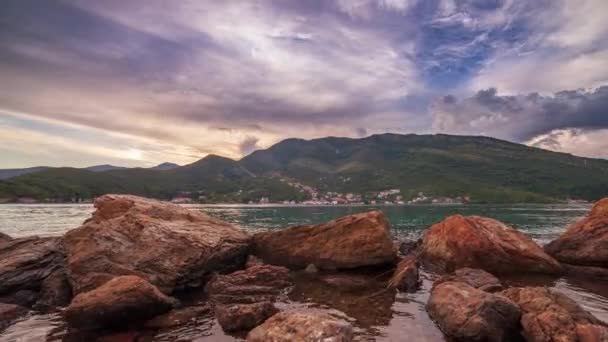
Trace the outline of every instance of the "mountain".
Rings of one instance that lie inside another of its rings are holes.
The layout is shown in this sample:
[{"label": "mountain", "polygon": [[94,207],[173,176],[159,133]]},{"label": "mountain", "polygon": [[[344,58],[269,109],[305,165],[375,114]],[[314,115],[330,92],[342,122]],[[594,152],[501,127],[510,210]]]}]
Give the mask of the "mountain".
[{"label": "mountain", "polygon": [[148,168],[152,170],[169,170],[174,169],[180,166],[180,165],[172,163],[166,162],[165,162],[153,167]]},{"label": "mountain", "polygon": [[[0,180],[8,179],[22,175],[34,173],[46,170],[51,167],[41,166],[39,167],[34,167],[18,169],[0,169]],[[81,168],[83,170],[87,170],[93,172],[104,172],[112,170],[130,169],[126,167],[116,166],[108,164],[101,165],[97,165]],[[173,163],[165,162],[147,169],[154,170],[170,170],[179,167],[179,165]]]},{"label": "mountain", "polygon": [[19,169],[0,169],[0,180],[8,179],[22,175],[33,173],[41,171],[48,169],[48,167],[42,166],[38,167],[34,167]]},{"label": "mountain", "polygon": [[399,189],[405,199],[413,198],[420,192],[434,196],[469,196],[475,202],[552,202],[572,198],[594,200],[608,194],[608,160],[578,157],[569,154],[553,152],[487,137],[439,135],[410,135],[382,134],[359,139],[329,137],[311,140],[287,139],[265,150],[259,150],[238,161],[214,155],[210,155],[192,164],[166,169],[151,168],[115,169],[96,173],[89,170],[69,168],[52,168],[0,181],[0,198],[11,199],[22,197],[64,200],[75,198],[91,198],[108,192],[136,194],[164,199],[184,196],[209,202],[245,202],[267,197],[272,201],[303,199],[308,195],[301,190],[303,186],[309,186],[321,192],[354,193],[364,195],[388,189]]},{"label": "mountain", "polygon": [[104,172],[112,170],[122,169],[126,169],[126,167],[122,167],[106,164],[102,164],[104,165],[97,165],[84,168],[86,170],[94,172]]}]

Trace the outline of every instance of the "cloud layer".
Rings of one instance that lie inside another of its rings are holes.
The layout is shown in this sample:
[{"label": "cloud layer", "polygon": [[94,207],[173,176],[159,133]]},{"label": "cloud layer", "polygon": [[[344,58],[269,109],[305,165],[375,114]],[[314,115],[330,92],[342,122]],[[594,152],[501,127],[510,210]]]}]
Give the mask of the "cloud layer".
[{"label": "cloud layer", "polygon": [[[63,1],[6,0],[0,13],[0,78],[11,86],[0,88],[0,167],[19,167],[37,164],[82,166],[98,163],[147,166],[164,161],[189,163],[211,152],[235,158],[288,137],[361,136],[382,132],[484,134],[559,150],[606,157],[601,145],[580,141],[580,137],[606,130],[606,97],[608,45],[607,6],[603,0],[586,0],[573,7],[570,1],[385,0],[335,1],[270,1],[240,2],[147,0]],[[555,144],[538,144],[538,140],[556,140]]]}]

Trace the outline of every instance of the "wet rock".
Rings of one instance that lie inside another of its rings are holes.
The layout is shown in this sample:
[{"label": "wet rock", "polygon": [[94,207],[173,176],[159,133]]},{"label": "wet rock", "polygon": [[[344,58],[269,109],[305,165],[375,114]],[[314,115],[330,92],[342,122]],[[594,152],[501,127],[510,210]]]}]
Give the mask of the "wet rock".
[{"label": "wet rock", "polygon": [[408,292],[415,292],[419,288],[420,284],[418,268],[418,263],[414,257],[406,257],[399,262],[393,275],[389,281],[388,286],[391,288],[395,288],[401,291]]},{"label": "wet rock", "polygon": [[194,321],[198,318],[211,314],[212,308],[208,305],[197,305],[179,309],[175,309],[171,311],[153,318],[145,323],[145,328],[158,329],[162,329],[185,325],[189,322]]},{"label": "wet rock", "polygon": [[346,269],[391,263],[395,263],[396,253],[391,238],[389,224],[380,210],[345,217],[323,224],[297,226],[278,231],[258,233],[253,238],[253,252],[267,263],[294,268],[303,268],[310,264],[316,265],[319,269],[326,270]]},{"label": "wet rock", "polygon": [[217,319],[219,323],[225,331],[233,332],[238,331],[249,331],[262,323],[271,316],[278,312],[278,310],[273,303],[266,301],[249,304],[224,304],[216,306],[215,313]]},{"label": "wet rock", "polygon": [[90,329],[106,327],[122,326],[140,321],[144,321],[168,311],[176,304],[176,300],[165,295],[145,280],[136,276],[119,276],[91,291],[79,294],[73,300],[65,312],[65,318],[69,325],[77,328]]},{"label": "wet rock", "polygon": [[0,331],[11,325],[14,321],[28,313],[28,309],[22,306],[17,305],[13,304],[0,303]]},{"label": "wet rock", "polygon": [[61,238],[42,238],[34,236],[32,237],[14,239],[2,244],[0,250],[0,295],[6,295],[19,290],[32,290],[37,291],[40,287],[44,279],[51,274],[54,270],[64,267],[64,258]]},{"label": "wet rock", "polygon": [[597,267],[608,268],[608,198],[604,198],[596,203],[586,217],[571,226],[557,239],[545,246],[545,251],[559,261],[563,263],[581,266]]},{"label": "wet rock", "polygon": [[8,235],[1,232],[0,233],[0,243],[5,242],[12,240],[12,239],[13,238]]},{"label": "wet rock", "polygon": [[341,291],[355,291],[364,290],[374,286],[376,282],[374,278],[369,275],[358,274],[338,273],[332,274],[324,275],[318,278],[319,282],[331,287],[338,289]]},{"label": "wet rock", "polygon": [[432,318],[446,335],[457,340],[470,341],[510,341],[511,335],[516,335],[521,313],[519,307],[513,302],[505,297],[480,290],[461,282],[443,282],[433,287],[427,306],[427,310]]},{"label": "wet rock", "polygon": [[502,290],[502,285],[499,279],[484,270],[468,268],[462,268],[457,270],[453,274],[445,275],[433,284],[437,285],[443,282],[453,281],[465,283],[475,288],[488,292],[496,292]]},{"label": "wet rock", "polygon": [[608,280],[608,268],[604,267],[586,266],[571,265],[567,264],[561,264],[567,274],[573,277],[592,278],[605,281]]},{"label": "wet rock", "polygon": [[320,341],[343,342],[353,341],[353,330],[350,324],[336,319],[326,314],[302,311],[290,311],[276,314],[267,320],[262,324],[250,332],[247,337],[247,342],[266,342],[270,341],[277,342],[315,342]]},{"label": "wet rock", "polygon": [[584,342],[589,341],[608,341],[608,328],[600,321],[588,312],[582,309],[576,302],[559,292],[540,287],[527,287],[523,288],[510,288],[500,293],[518,304],[522,311],[521,323],[524,337],[529,341],[547,342],[562,341]]},{"label": "wet rock", "polygon": [[222,272],[240,268],[245,264],[250,239],[246,233],[225,222],[210,217],[202,213],[188,210],[177,205],[129,195],[105,195],[95,200],[96,212],[80,227],[65,234],[69,278],[75,294],[91,290],[117,276],[124,275],[137,275],[147,280],[167,295],[178,289],[200,286],[213,271]]},{"label": "wet rock", "polygon": [[525,272],[551,274],[558,274],[563,271],[558,262],[544,252],[542,248],[532,241],[529,237],[499,221],[489,218],[477,216],[468,216],[454,215],[433,226],[425,233],[420,249],[420,260],[425,266],[438,271],[449,272],[457,269],[466,267],[482,269],[497,274],[503,274]]},{"label": "wet rock", "polygon": [[404,240],[399,243],[398,248],[399,253],[403,256],[407,256],[415,252],[420,243],[420,241],[408,240]]},{"label": "wet rock", "polygon": [[34,307],[35,309],[45,311],[53,310],[55,308],[67,306],[70,302],[72,298],[72,293],[71,286],[68,280],[65,270],[62,268],[54,271],[42,281],[39,297]]}]

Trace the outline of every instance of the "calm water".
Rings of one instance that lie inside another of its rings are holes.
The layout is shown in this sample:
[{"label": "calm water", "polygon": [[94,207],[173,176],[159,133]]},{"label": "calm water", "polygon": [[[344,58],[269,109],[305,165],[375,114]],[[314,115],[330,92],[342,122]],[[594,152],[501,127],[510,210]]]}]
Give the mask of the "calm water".
[{"label": "calm water", "polygon": [[[564,231],[569,224],[581,218],[589,209],[591,205],[451,205],[375,206],[276,207],[268,206],[187,206],[193,210],[200,210],[250,231],[280,229],[291,225],[323,222],[349,214],[376,209],[383,210],[390,220],[394,235],[401,238],[417,238],[429,226],[452,214],[481,215],[495,218],[510,224],[526,233],[541,244],[548,242]],[[424,287],[415,294],[344,294],[307,282],[300,283],[283,305],[290,307],[305,307],[326,310],[353,323],[361,340],[401,341],[416,336],[411,340],[424,341],[443,341],[442,335],[429,318],[424,309],[434,275],[423,273]],[[68,230],[79,226],[83,220],[89,217],[93,209],[91,205],[12,205],[0,205],[0,231],[15,237],[31,235],[59,235]],[[565,293],[603,320],[608,322],[608,287],[603,284],[575,279],[527,279],[504,279],[508,283],[514,285],[538,285],[556,288]],[[30,315],[0,334],[0,341],[23,341],[60,340],[64,338],[65,328],[59,314],[47,315]],[[193,340],[200,341],[232,341],[233,337],[225,335],[212,317],[204,317],[192,324],[149,336],[151,341]]]}]

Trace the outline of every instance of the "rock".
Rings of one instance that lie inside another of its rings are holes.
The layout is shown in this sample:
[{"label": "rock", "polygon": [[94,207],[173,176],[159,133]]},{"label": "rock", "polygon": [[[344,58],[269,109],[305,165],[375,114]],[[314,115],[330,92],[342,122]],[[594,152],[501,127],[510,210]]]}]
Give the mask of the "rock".
[{"label": "rock", "polygon": [[394,273],[390,280],[389,279],[388,287],[397,289],[401,291],[408,292],[415,292],[419,288],[420,284],[418,268],[418,264],[415,258],[410,256],[402,259],[398,264]]},{"label": "rock", "polygon": [[545,251],[559,261],[564,263],[582,266],[599,267],[608,268],[608,198],[604,198],[596,203],[586,217],[571,226],[557,239],[551,242],[545,246]]},{"label": "rock", "polygon": [[561,264],[567,274],[573,277],[577,277],[592,278],[605,281],[608,280],[608,267],[581,266],[565,264]]},{"label": "rock", "polygon": [[35,236],[31,237],[15,239],[4,243],[0,249],[0,295],[14,290],[33,289],[38,289],[45,278],[55,270],[62,267],[64,258],[62,247],[61,238],[42,238]]},{"label": "rock", "polygon": [[245,268],[248,268],[253,266],[262,265],[264,264],[262,260],[259,258],[253,255],[249,255],[247,258],[246,265],[245,263]]},{"label": "rock", "polygon": [[0,331],[11,325],[14,321],[28,313],[28,308],[26,308],[18,305],[12,304],[0,303]]},{"label": "rock", "polygon": [[376,282],[374,278],[369,275],[358,274],[338,273],[320,276],[318,280],[322,283],[328,286],[338,289],[342,291],[357,291],[364,290],[370,288],[374,286]]},{"label": "rock", "polygon": [[313,264],[309,264],[304,270],[305,273],[309,275],[317,275],[319,272],[318,268]]},{"label": "rock", "polygon": [[477,216],[468,216],[454,215],[432,226],[424,235],[420,250],[419,260],[427,267],[438,271],[447,272],[466,267],[482,269],[497,274],[503,274],[523,272],[551,274],[558,274],[562,272],[562,268],[557,261],[545,253],[543,249],[522,233],[494,219]]},{"label": "rock", "polygon": [[433,284],[437,285],[443,282],[453,281],[465,283],[475,288],[488,292],[496,292],[502,290],[502,285],[499,279],[484,270],[468,268],[462,268],[457,270],[453,274],[445,275]]},{"label": "rock", "polygon": [[75,294],[91,290],[117,276],[124,275],[137,275],[147,280],[166,294],[185,288],[200,286],[212,272],[222,272],[240,268],[245,264],[250,239],[246,233],[225,222],[210,217],[200,212],[188,210],[177,205],[129,195],[105,195],[95,200],[96,212],[80,227],[65,234],[69,278]]},{"label": "rock", "polygon": [[328,270],[345,269],[394,263],[396,256],[391,237],[389,224],[381,211],[372,211],[364,213],[347,216],[324,224],[296,226],[281,230],[255,234],[253,240],[253,252],[267,263],[294,268],[303,268],[312,263],[320,269]]},{"label": "rock", "polygon": [[608,341],[608,328],[600,321],[588,312],[582,309],[576,302],[559,292],[540,287],[526,287],[524,288],[510,288],[500,293],[519,305],[522,311],[521,323],[524,337],[529,341],[547,342],[558,341],[571,341],[575,342],[596,341]]},{"label": "rock", "polygon": [[37,291],[24,289],[26,290],[20,290],[16,291],[4,296],[0,297],[0,303],[13,304],[20,306],[31,308],[38,300],[39,294]]},{"label": "rock", "polygon": [[495,294],[488,293],[461,282],[447,281],[433,287],[427,306],[428,313],[446,335],[457,340],[470,341],[510,341],[517,332],[521,313],[519,307],[513,302],[505,297]]},{"label": "rock", "polygon": [[11,240],[13,240],[11,239],[13,238],[8,235],[1,232],[0,233],[0,243],[7,242]]},{"label": "rock", "polygon": [[71,286],[68,280],[65,270],[63,269],[57,269],[44,279],[41,285],[40,294],[34,308],[38,310],[47,311],[60,307],[68,306],[72,298],[72,293]]},{"label": "rock", "polygon": [[229,332],[242,331],[249,331],[262,323],[277,312],[279,311],[271,302],[265,301],[251,304],[236,304],[220,305],[216,306],[215,311],[216,317],[219,323],[224,330]]},{"label": "rock", "polygon": [[91,291],[79,294],[74,298],[65,312],[66,321],[71,326],[77,328],[90,329],[106,327],[122,326],[140,321],[144,321],[170,310],[176,303],[175,299],[165,295],[145,280],[136,276],[119,276]]},{"label": "rock", "polygon": [[407,256],[415,252],[420,243],[420,241],[406,240],[404,240],[399,243],[398,248],[399,253],[403,256]]},{"label": "rock", "polygon": [[352,341],[353,337],[353,330],[350,324],[336,319],[329,315],[314,312],[296,311],[290,311],[276,314],[254,329],[247,335],[247,342],[316,342],[320,341],[335,342],[345,342]]},{"label": "rock", "polygon": [[209,315],[212,311],[210,305],[198,305],[196,306],[192,306],[180,309],[176,309],[161,315],[157,316],[146,322],[144,326],[151,329],[164,329],[184,325],[191,321],[195,321],[198,317]]}]

